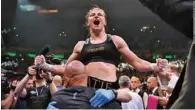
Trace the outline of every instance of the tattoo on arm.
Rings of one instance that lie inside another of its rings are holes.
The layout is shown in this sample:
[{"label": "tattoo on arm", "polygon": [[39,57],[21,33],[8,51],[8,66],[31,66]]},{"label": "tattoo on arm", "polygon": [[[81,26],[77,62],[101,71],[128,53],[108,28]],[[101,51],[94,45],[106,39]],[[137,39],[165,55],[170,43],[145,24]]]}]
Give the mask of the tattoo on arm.
[{"label": "tattoo on arm", "polygon": [[55,68],[53,68],[53,65],[47,64],[43,64],[39,66],[41,69],[52,72],[55,71]]}]

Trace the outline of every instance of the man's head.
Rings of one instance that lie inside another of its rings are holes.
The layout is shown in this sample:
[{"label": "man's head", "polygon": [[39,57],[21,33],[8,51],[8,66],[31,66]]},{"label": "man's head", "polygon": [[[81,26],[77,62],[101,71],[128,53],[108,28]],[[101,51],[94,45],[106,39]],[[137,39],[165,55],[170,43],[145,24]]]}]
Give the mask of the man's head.
[{"label": "man's head", "polygon": [[84,85],[87,86],[87,78],[88,78],[86,73],[85,72],[85,68],[84,64],[83,64],[79,61],[75,60],[71,62],[67,65],[66,70],[64,76],[65,79],[68,86],[80,85]]},{"label": "man's head", "polygon": [[149,77],[147,81],[147,85],[149,90],[151,90],[157,87],[158,87],[158,83],[156,77]]},{"label": "man's head", "polygon": [[160,72],[159,76],[160,74],[160,77],[168,79],[167,80],[167,81],[170,80],[171,80],[172,76],[178,76],[179,78],[180,73],[181,69],[180,71],[181,67],[173,62],[169,62],[168,66],[165,68],[163,72]]},{"label": "man's head", "polygon": [[179,76],[179,75],[181,71],[181,66],[180,66],[177,64],[170,62],[168,66],[168,69],[167,67],[165,71],[171,73],[169,74],[173,74]]},{"label": "man's head", "polygon": [[130,78],[128,76],[124,75],[122,76],[120,76],[119,80],[118,84],[119,83],[120,88],[129,88],[130,86]]},{"label": "man's head", "polygon": [[138,78],[134,76],[131,78],[131,88],[132,90],[136,90],[140,85],[140,83],[139,78]]},{"label": "man's head", "polygon": [[107,24],[106,18],[106,14],[105,14],[104,10],[98,7],[95,7],[91,9],[87,12],[86,19],[86,24],[89,30],[89,31],[96,32],[101,32],[103,29],[105,32],[105,27]]},{"label": "man's head", "polygon": [[62,86],[62,77],[58,75],[56,75],[53,77],[53,81],[56,86]]},{"label": "man's head", "polygon": [[33,79],[29,79],[26,85],[26,88],[33,88]]}]

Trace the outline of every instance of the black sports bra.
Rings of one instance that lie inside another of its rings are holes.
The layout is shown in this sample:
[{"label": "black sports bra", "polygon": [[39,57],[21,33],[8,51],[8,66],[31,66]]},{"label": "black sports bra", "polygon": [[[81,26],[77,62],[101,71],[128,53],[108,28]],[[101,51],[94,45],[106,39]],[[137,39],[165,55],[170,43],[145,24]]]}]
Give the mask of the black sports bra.
[{"label": "black sports bra", "polygon": [[120,62],[120,54],[117,49],[111,38],[111,34],[110,36],[108,33],[106,41],[102,43],[97,44],[93,44],[91,43],[89,37],[85,42],[85,43],[81,52],[80,61],[84,64],[86,65],[91,62],[104,62],[113,64],[117,67]]}]

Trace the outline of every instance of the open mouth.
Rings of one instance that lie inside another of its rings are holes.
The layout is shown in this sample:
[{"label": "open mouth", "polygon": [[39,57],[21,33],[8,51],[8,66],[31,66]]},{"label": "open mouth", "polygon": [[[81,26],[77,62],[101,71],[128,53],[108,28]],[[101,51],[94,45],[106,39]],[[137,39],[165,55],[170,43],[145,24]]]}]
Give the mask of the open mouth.
[{"label": "open mouth", "polygon": [[94,22],[92,22],[96,25],[99,25],[100,23],[100,21],[98,20],[94,20]]}]

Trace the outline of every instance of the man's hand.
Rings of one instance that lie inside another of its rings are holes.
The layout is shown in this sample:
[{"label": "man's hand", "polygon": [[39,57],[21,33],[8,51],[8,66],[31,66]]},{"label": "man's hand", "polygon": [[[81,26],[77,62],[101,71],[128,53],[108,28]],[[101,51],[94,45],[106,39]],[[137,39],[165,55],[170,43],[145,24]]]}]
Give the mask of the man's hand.
[{"label": "man's hand", "polygon": [[36,66],[32,66],[28,67],[28,72],[31,76],[35,76],[37,71],[36,72],[36,68],[35,70]]},{"label": "man's hand", "polygon": [[46,80],[46,81],[51,80],[52,80],[52,76],[51,72],[49,72],[41,70],[41,72],[40,76]]},{"label": "man's hand", "polygon": [[98,89],[95,93],[95,94],[90,100],[90,102],[93,107],[101,107],[106,104],[113,100],[115,97],[115,95],[113,91],[112,90]]},{"label": "man's hand", "polygon": [[35,57],[37,58],[34,59],[34,64],[37,65],[45,64],[46,63],[45,58],[43,55],[39,55]]},{"label": "man's hand", "polygon": [[158,103],[162,106],[166,106],[168,102],[169,99],[165,97],[158,97]]}]

